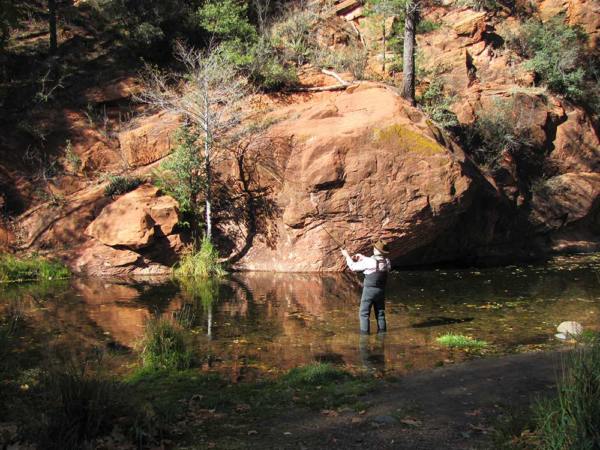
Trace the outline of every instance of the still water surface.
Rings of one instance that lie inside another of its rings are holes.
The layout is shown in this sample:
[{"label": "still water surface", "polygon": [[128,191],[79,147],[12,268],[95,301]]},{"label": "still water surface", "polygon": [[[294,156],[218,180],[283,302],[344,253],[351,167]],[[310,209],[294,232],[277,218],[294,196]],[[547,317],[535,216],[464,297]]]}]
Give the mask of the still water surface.
[{"label": "still water surface", "polygon": [[75,279],[65,282],[0,287],[0,310],[19,309],[26,326],[19,337],[22,350],[37,348],[40,355],[50,355],[57,349],[67,349],[80,354],[98,348],[109,350],[114,372],[126,372],[137,360],[136,345],[149,318],[158,314],[176,318],[191,329],[195,350],[205,370],[218,371],[235,380],[250,379],[316,361],[326,361],[352,368],[397,374],[462,360],[473,355],[461,350],[448,350],[437,344],[435,338],[447,332],[465,334],[490,343],[484,353],[501,353],[548,348],[561,344],[553,337],[558,323],[565,320],[579,320],[586,329],[600,330],[600,254],[557,258],[544,264],[481,269],[445,269],[397,272],[392,274],[388,287],[387,304],[388,332],[384,337],[372,336],[360,339],[357,319],[360,285],[349,275],[246,273],[232,275],[215,286],[201,286],[192,293],[180,289],[171,282],[149,282],[134,284],[98,279]]}]

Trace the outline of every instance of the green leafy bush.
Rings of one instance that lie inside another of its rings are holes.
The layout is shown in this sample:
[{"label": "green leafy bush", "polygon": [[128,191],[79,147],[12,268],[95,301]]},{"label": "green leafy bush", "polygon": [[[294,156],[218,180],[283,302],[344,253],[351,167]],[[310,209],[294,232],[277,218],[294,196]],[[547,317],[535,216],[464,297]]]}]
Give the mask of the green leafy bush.
[{"label": "green leafy bush", "polygon": [[202,2],[201,0],[171,0],[167,2],[160,0],[96,0],[92,2],[92,6],[104,21],[113,25],[117,31],[120,31],[124,41],[134,52],[148,60],[168,60],[171,56],[170,50],[175,40],[183,38],[198,44],[201,44],[202,28],[198,22],[197,11]]},{"label": "green leafy bush", "polygon": [[275,48],[267,38],[261,37],[255,45],[250,49],[251,60],[245,68],[251,81],[265,91],[272,91],[295,86],[298,82],[298,77],[295,67],[291,66],[285,62],[283,56],[277,48]]},{"label": "green leafy bush", "polygon": [[421,105],[423,109],[429,116],[434,121],[443,128],[450,128],[458,125],[458,121],[456,115],[451,109],[453,97],[449,96],[444,93],[444,85],[440,78],[434,78],[427,87],[417,99],[417,102]]},{"label": "green leafy bush", "polygon": [[143,54],[147,54],[156,49],[165,39],[164,31],[158,26],[148,22],[143,22],[133,27],[130,32],[129,37],[131,46],[139,53]]},{"label": "green leafy bush", "polygon": [[199,135],[192,126],[182,126],[175,135],[176,146],[172,153],[159,167],[153,174],[153,183],[164,192],[177,200],[182,214],[188,216],[197,217],[199,197],[205,186],[204,162],[199,147]]},{"label": "green leafy bush", "polygon": [[142,365],[144,369],[155,370],[181,370],[189,368],[191,364],[192,354],[188,347],[186,340],[185,332],[178,324],[164,318],[156,318],[149,321],[146,327],[144,336],[141,343],[141,353]]},{"label": "green leafy bush", "polygon": [[110,175],[108,178],[108,183],[104,190],[105,196],[110,197],[121,195],[125,193],[129,192],[135,189],[142,184],[143,184],[144,180],[138,177],[126,175]]},{"label": "green leafy bush", "polygon": [[69,277],[70,273],[69,269],[61,263],[36,256],[32,256],[23,258],[18,258],[9,254],[0,255],[0,282],[39,280],[55,280]]},{"label": "green leafy bush", "polygon": [[247,42],[254,42],[258,36],[255,27],[249,22],[248,15],[248,5],[243,2],[239,2],[232,0],[213,0],[204,4],[197,12],[199,22],[204,29],[223,40],[230,40],[235,39]]},{"label": "green leafy bush", "polygon": [[530,19],[524,24],[516,35],[511,36],[507,39],[508,45],[528,60],[524,65],[526,69],[534,71],[541,81],[547,85],[550,90],[576,100],[580,99],[584,96],[585,90],[586,68],[591,66],[586,59],[585,45],[586,41],[586,35],[581,29],[564,24],[563,17],[557,17],[544,23],[536,19]]}]

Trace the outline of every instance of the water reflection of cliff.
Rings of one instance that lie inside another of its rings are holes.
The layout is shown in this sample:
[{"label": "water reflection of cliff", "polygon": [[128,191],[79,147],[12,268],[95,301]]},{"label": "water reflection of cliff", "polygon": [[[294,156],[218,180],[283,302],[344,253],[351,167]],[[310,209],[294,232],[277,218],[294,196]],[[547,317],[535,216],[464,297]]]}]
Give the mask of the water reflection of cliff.
[{"label": "water reflection of cliff", "polygon": [[341,274],[305,274],[241,273],[233,275],[212,286],[200,286],[191,290],[181,290],[173,283],[130,285],[98,279],[77,279],[62,284],[14,286],[2,289],[1,313],[17,303],[24,312],[30,332],[45,344],[83,349],[114,344],[133,348],[142,335],[147,320],[154,314],[178,317],[188,311],[196,342],[196,351],[216,368],[258,367],[262,370],[280,370],[315,361],[328,361],[343,364],[391,369],[400,372],[414,368],[426,368],[449,358],[456,360],[465,356],[460,352],[449,352],[435,344],[436,337],[447,332],[466,334],[485,340],[502,349],[510,350],[520,345],[550,344],[557,324],[564,320],[577,320],[587,328],[598,329],[600,310],[600,283],[598,266],[576,266],[514,267],[483,270],[403,272],[392,276],[388,289],[387,311],[389,331],[384,341],[371,337],[361,342],[357,332],[357,314],[360,290],[354,278]]}]

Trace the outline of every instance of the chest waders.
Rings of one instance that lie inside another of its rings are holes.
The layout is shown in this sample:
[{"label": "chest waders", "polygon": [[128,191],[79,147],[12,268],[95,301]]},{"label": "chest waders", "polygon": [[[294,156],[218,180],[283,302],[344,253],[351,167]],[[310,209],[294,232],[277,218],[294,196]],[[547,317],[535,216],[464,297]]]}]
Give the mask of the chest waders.
[{"label": "chest waders", "polygon": [[374,310],[378,328],[378,332],[386,332],[385,305],[385,288],[388,276],[387,264],[385,259],[375,257],[377,263],[376,270],[372,273],[365,275],[359,311],[360,330],[361,334],[368,334],[370,330],[370,316],[371,306]]}]

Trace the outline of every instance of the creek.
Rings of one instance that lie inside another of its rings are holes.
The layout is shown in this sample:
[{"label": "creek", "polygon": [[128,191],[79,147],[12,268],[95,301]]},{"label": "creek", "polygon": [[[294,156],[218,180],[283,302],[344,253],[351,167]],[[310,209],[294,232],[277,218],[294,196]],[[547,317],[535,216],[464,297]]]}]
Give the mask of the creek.
[{"label": "creek", "polygon": [[[351,369],[370,369],[381,373],[397,375],[413,370],[426,369],[474,357],[554,348],[563,344],[554,337],[556,326],[564,320],[576,320],[589,330],[600,331],[600,255],[577,255],[555,258],[545,263],[474,269],[440,269],[393,272],[388,286],[387,307],[388,333],[384,336],[359,337],[357,316],[360,293],[359,279],[347,274],[306,274],[236,273],[218,282],[213,281],[186,291],[170,281],[147,280],[135,283],[112,280],[75,278],[65,281],[0,286],[0,312],[20,315],[24,324],[19,331],[16,351],[33,359],[21,365],[29,368],[63,353],[81,354],[98,349],[106,351],[108,361],[115,373],[127,373],[138,360],[136,345],[143,334],[145,325],[154,314],[172,317],[185,325],[193,338],[193,347],[203,370],[218,372],[236,381],[278,374],[293,367],[317,361],[329,362]],[[479,352],[444,348],[435,339],[446,333],[462,334],[486,341],[489,345]]]}]

